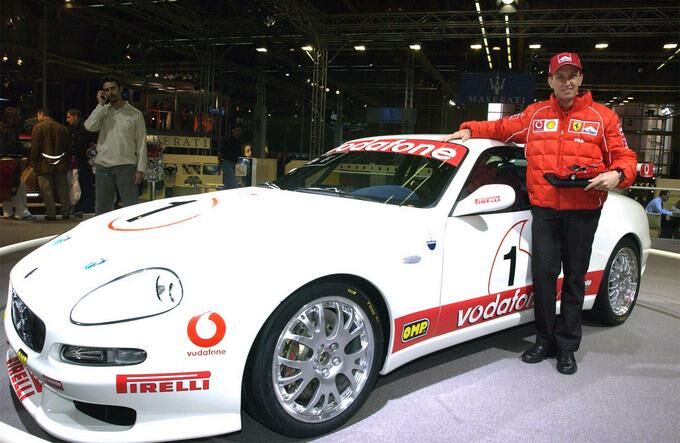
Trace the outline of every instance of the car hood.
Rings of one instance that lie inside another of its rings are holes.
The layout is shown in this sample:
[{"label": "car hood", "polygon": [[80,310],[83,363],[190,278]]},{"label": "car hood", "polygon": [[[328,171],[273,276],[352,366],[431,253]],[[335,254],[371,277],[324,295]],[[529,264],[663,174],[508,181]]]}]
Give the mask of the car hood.
[{"label": "car hood", "polygon": [[[140,270],[151,268],[166,269],[182,277],[212,271],[211,265],[237,273],[255,269],[264,261],[274,263],[276,267],[301,266],[321,259],[320,255],[333,251],[334,256],[349,257],[354,261],[368,259],[363,251],[374,251],[382,255],[392,250],[400,255],[404,246],[417,241],[420,248],[424,248],[427,234],[420,232],[417,236],[412,227],[421,225],[429,210],[375,203],[334,196],[252,187],[153,201],[118,210],[84,221],[73,229],[55,238],[21,260],[12,271],[10,280],[23,301],[39,310],[38,315],[45,311],[70,310],[84,295],[103,285]],[[363,244],[361,254],[357,254],[357,245]]]}]

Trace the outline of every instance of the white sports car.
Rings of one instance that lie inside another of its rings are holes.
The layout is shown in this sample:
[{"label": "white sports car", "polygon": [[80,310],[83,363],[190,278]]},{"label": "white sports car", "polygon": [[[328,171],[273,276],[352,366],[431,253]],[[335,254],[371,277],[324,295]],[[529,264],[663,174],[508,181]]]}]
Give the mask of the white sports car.
[{"label": "white sports car", "polygon": [[[425,354],[534,319],[531,270],[531,218],[525,183],[526,165],[523,148],[490,140],[471,140],[463,144],[441,142],[441,135],[370,137],[345,143],[272,183],[252,187],[155,201],[126,208],[87,220],[26,256],[12,269],[5,326],[10,346],[6,362],[14,392],[31,415],[48,432],[64,440],[112,442],[163,441],[221,434],[240,430],[242,407],[272,429],[288,436],[309,437],[339,428],[362,406],[378,377]],[[586,280],[585,309],[594,309],[606,324],[625,322],[635,304],[650,245],[647,220],[641,205],[628,198],[612,193],[604,206]]]}]

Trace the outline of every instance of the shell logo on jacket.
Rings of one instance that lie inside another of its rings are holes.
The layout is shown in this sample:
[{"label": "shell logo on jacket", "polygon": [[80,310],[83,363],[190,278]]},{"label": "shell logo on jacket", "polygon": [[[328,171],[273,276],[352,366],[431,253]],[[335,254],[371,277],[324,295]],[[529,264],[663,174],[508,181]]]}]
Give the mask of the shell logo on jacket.
[{"label": "shell logo on jacket", "polygon": [[625,178],[617,187],[626,188],[635,181],[637,161],[635,152],[629,149],[617,115],[610,109],[593,101],[589,91],[575,97],[572,109],[565,111],[561,109],[554,95],[548,100],[531,104],[522,113],[491,122],[472,121],[461,124],[460,129],[470,129],[474,138],[491,138],[525,144],[525,153],[527,160],[527,187],[532,205],[560,210],[601,208],[608,193],[592,189],[586,192],[581,188],[555,188],[543,176],[564,165],[604,162],[608,170],[622,170]]}]

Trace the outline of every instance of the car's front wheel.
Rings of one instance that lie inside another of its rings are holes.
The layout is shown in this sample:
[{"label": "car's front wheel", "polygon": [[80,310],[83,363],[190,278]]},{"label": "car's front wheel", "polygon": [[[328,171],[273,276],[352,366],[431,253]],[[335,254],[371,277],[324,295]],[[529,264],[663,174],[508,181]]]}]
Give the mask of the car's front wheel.
[{"label": "car's front wheel", "polygon": [[615,247],[608,261],[596,300],[594,308],[594,312],[600,321],[608,325],[617,325],[625,322],[630,315],[636,303],[640,285],[640,256],[638,246],[630,238],[623,238]]},{"label": "car's front wheel", "polygon": [[246,404],[249,412],[265,425],[282,434],[297,437],[309,437],[326,433],[344,424],[360,407],[374,386],[384,350],[383,332],[376,308],[359,288],[339,283],[324,283],[302,289],[285,300],[268,320],[258,337],[249,365],[250,374],[246,374]]}]

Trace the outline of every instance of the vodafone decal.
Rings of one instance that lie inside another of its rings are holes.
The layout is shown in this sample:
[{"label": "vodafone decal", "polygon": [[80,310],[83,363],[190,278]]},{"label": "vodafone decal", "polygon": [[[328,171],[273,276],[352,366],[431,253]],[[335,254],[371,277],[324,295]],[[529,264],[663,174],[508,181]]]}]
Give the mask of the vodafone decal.
[{"label": "vodafone decal", "polygon": [[[226,324],[224,320],[218,313],[209,311],[199,315],[195,316],[191,318],[187,325],[187,335],[192,343],[202,348],[211,348],[220,343],[225,336],[226,332]],[[226,350],[222,349],[203,349],[201,350],[193,350],[187,351],[187,356],[191,357],[222,355],[226,355]]]},{"label": "vodafone decal", "polygon": [[[534,301],[533,286],[509,289],[504,291],[454,303],[445,306],[429,309],[406,315],[395,320],[395,331],[402,331],[401,336],[395,337],[392,350],[393,353],[428,339],[473,326],[508,315],[533,309]],[[592,296],[596,294],[603,276],[603,271],[588,272],[585,279],[586,287],[586,296]],[[421,323],[423,319],[431,319],[426,327]],[[558,292],[561,288],[562,279],[558,279]],[[404,340],[404,336],[408,333],[410,340]],[[419,325],[417,331],[413,328]]]},{"label": "vodafone decal", "polygon": [[369,139],[347,142],[328,152],[327,154],[357,151],[374,152],[389,152],[431,158],[456,166],[460,164],[467,150],[464,146],[451,143],[434,140],[420,140],[400,138],[398,139]]}]

